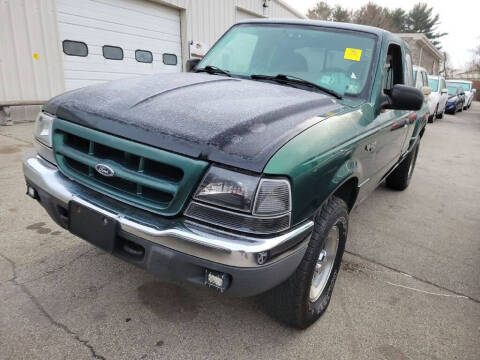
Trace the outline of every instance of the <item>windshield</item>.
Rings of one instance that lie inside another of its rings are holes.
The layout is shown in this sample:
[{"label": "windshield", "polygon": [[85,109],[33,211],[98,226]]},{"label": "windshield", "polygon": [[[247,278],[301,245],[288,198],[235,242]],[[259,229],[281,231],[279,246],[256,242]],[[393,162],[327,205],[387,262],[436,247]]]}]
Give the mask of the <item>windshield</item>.
[{"label": "windshield", "polygon": [[447,87],[448,91],[448,94],[451,95],[456,95],[458,90],[459,89],[455,86],[449,86]]},{"label": "windshield", "polygon": [[428,85],[433,92],[439,91],[438,90],[438,85],[439,81],[438,79],[430,78],[429,76],[428,81]]},{"label": "windshield", "polygon": [[447,84],[450,85],[457,86],[461,87],[464,91],[469,91],[471,88],[471,84],[469,83],[457,82],[447,81]]},{"label": "windshield", "polygon": [[230,72],[232,76],[241,76],[262,75],[275,76],[279,74],[295,76],[334,91],[342,95],[365,97],[369,91],[369,75],[375,44],[375,36],[356,32],[333,30],[309,26],[266,24],[244,24],[235,26],[222,37],[198,65],[196,69],[201,69],[207,66],[214,66]]}]

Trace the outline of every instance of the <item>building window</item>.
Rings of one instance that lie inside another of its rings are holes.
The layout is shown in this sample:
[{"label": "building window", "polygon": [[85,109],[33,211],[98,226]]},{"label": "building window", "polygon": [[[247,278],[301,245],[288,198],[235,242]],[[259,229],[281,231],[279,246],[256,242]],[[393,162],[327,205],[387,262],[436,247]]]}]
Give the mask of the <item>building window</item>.
[{"label": "building window", "polygon": [[88,54],[88,46],[83,42],[78,41],[64,40],[62,43],[64,53],[70,56],[75,56],[86,57]]},{"label": "building window", "polygon": [[102,49],[103,49],[103,54],[104,58],[112,60],[123,60],[124,56],[122,48],[114,46],[104,45]]},{"label": "building window", "polygon": [[177,65],[177,56],[174,54],[169,54],[165,53],[164,55],[163,53],[163,63],[166,65]]},{"label": "building window", "polygon": [[152,63],[153,61],[153,56],[151,52],[146,50],[136,50],[135,53],[135,57],[136,61],[143,63]]}]

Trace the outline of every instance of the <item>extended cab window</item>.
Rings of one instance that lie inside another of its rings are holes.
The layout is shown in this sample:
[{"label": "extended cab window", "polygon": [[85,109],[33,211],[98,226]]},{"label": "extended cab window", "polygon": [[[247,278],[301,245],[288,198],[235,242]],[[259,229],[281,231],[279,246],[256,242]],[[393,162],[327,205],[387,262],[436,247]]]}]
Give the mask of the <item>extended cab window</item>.
[{"label": "extended cab window", "polygon": [[384,92],[388,94],[395,84],[404,84],[403,68],[402,59],[402,54],[400,46],[395,44],[391,44],[388,49],[387,56],[384,67],[383,86]]},{"label": "extended cab window", "polygon": [[275,76],[280,74],[294,76],[325,87],[343,95],[359,97],[366,97],[370,89],[370,74],[375,48],[376,35],[350,31],[298,25],[242,24],[234,27],[222,37],[208,53],[197,67],[214,66],[230,72],[233,76],[248,77],[255,75]]}]

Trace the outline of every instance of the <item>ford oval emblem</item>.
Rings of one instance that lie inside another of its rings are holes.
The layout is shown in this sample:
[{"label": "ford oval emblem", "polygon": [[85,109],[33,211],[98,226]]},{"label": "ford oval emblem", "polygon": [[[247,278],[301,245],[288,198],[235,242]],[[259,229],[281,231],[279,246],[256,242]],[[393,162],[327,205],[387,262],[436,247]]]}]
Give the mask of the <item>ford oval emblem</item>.
[{"label": "ford oval emblem", "polygon": [[106,177],[113,177],[115,173],[115,172],[112,168],[107,165],[103,164],[98,164],[96,165],[95,166],[95,170],[100,174]]}]

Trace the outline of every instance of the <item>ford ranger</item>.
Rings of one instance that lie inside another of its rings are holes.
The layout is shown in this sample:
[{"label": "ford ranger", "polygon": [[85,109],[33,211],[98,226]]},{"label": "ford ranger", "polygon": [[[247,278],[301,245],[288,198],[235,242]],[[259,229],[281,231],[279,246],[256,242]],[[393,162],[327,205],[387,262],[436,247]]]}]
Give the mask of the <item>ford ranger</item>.
[{"label": "ford ranger", "polygon": [[409,185],[428,115],[424,110],[424,94],[413,86],[411,55],[404,42],[389,32],[367,26],[304,20],[251,20],[233,25],[201,60],[188,60],[185,73],[150,75],[81,88],[59,95],[45,104],[36,121],[34,133],[37,153],[24,159],[23,167],[29,196],[37,200],[60,226],[100,248],[166,279],[206,286],[234,296],[262,295],[268,311],[285,323],[303,329],[318,319],[328,306],[339,269],[347,238],[350,211],[382,182],[394,190],[404,190]]}]

